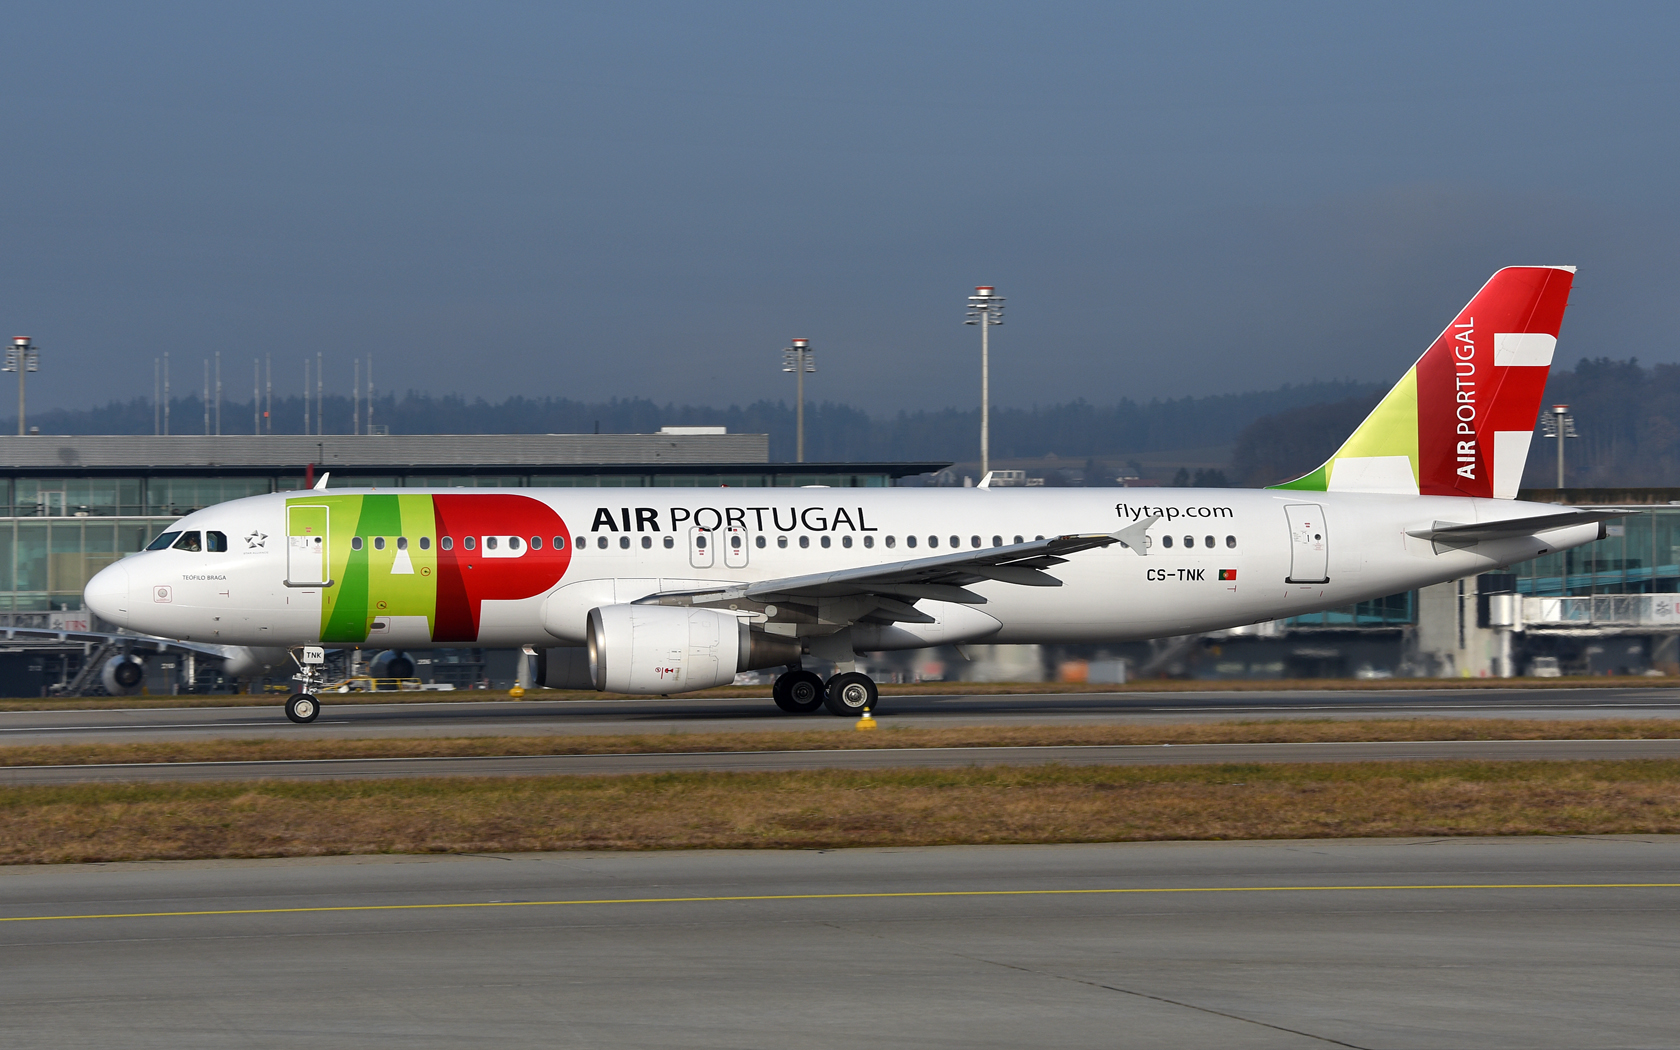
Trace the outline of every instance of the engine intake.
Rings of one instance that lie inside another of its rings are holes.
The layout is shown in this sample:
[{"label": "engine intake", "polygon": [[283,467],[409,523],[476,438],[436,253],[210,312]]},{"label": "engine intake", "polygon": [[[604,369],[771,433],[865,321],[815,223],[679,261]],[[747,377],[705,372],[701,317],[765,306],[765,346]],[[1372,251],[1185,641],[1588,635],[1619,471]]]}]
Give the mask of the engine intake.
[{"label": "engine intake", "polygon": [[[618,604],[593,608],[588,615],[587,658],[590,682],[596,690],[640,694],[659,694],[692,691],[731,683],[737,672],[797,662],[801,652],[799,641],[753,630],[748,623],[728,613],[689,607]],[[548,678],[567,662],[550,659]]]}]

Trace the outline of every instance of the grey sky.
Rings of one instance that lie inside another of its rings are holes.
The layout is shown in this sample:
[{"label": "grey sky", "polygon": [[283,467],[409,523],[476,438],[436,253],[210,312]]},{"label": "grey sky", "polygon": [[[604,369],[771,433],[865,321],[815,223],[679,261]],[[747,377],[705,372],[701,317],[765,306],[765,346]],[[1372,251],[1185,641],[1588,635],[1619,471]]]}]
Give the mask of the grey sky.
[{"label": "grey sky", "polygon": [[[963,300],[975,283],[996,283],[1010,310],[996,342],[995,393],[1002,404],[1219,393],[1316,378],[1394,379],[1491,271],[1510,263],[1575,263],[1582,268],[1559,354],[1677,360],[1677,7],[1673,5],[1465,4],[426,4],[10,4],[0,19],[8,45],[0,117],[0,319],[46,348],[32,404],[74,406],[151,391],[153,354],[171,348],[179,393],[196,386],[204,354],[221,348],[230,396],[248,396],[251,356],[273,352],[279,392],[300,386],[302,351],[377,355],[381,387],[483,395],[638,396],[713,404],[792,395],[777,352],[792,335],[812,338],[822,370],[809,391],[880,410],[974,402],[978,393],[974,329],[961,326]],[[334,360],[327,383],[348,386],[349,360]]]}]

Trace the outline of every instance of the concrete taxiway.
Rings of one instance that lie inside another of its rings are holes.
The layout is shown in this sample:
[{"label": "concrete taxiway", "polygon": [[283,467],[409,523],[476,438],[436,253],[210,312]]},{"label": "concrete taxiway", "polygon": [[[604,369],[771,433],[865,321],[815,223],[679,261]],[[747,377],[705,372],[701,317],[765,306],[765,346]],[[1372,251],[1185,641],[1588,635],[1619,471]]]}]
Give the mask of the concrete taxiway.
[{"label": "concrete taxiway", "polygon": [[[582,733],[607,734],[781,730],[785,729],[851,731],[851,721],[826,715],[790,716],[779,712],[768,699],[640,699],[617,701],[431,702],[359,705],[327,694],[319,721],[303,727],[287,722],[279,706],[155,709],[50,710],[0,712],[0,744],[120,743],[165,740],[285,738],[343,738]],[[883,696],[879,713],[883,724],[926,728],[981,725],[1128,724],[1287,718],[1680,718],[1680,689],[1662,688],[1325,691],[1228,691],[1152,693]]]},{"label": "concrete taxiway", "polygon": [[1011,765],[1160,765],[1475,760],[1490,761],[1680,759],[1680,739],[1607,740],[1418,741],[1011,747],[877,748],[622,754],[130,763],[0,767],[0,787],[95,782],[167,782],[270,779],[293,780],[387,779],[420,777],[594,775],[679,772],[756,772],[820,769],[939,768]]},{"label": "concrete taxiway", "polygon": [[1310,1047],[1455,1048],[1672,1047],[1680,1018],[1673,996],[1680,945],[1680,837],[1647,838],[1382,840],[856,850],[410,857],[95,865],[0,869],[0,1044],[10,1047],[626,1047]]}]

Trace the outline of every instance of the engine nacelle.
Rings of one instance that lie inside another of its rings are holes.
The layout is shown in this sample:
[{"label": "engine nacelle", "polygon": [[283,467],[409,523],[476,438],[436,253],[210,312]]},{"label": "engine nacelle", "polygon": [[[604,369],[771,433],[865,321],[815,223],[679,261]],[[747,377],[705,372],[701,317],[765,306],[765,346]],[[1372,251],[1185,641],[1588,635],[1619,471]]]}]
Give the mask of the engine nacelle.
[{"label": "engine nacelle", "polygon": [[130,654],[126,654],[113,657],[106,661],[101,671],[101,683],[108,694],[113,696],[132,695],[140,692],[145,680],[145,665],[139,658]]},{"label": "engine nacelle", "polygon": [[592,682],[597,690],[639,694],[660,694],[698,690],[732,683],[736,672],[797,662],[802,650],[798,640],[752,630],[747,622],[725,612],[687,607],[619,604],[592,608],[588,618],[587,649]]},{"label": "engine nacelle", "polygon": [[416,667],[414,661],[407,653],[395,650],[385,650],[376,655],[370,663],[369,668],[370,676],[377,679],[382,678],[409,679],[415,676]]}]

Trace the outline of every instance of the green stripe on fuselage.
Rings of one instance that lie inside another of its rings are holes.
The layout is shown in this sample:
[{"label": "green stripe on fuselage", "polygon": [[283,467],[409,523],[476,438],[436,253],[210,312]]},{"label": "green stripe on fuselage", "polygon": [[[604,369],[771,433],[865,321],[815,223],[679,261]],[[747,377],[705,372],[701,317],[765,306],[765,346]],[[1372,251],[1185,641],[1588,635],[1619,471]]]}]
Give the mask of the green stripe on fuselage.
[{"label": "green stripe on fuselage", "polygon": [[[435,550],[431,548],[436,518],[429,495],[367,494],[314,497],[309,502],[331,506],[331,576],[336,584],[323,590],[322,642],[359,643],[366,641],[374,618],[401,616],[425,617],[428,636],[434,623],[436,598]],[[353,549],[353,538],[362,540],[360,550]],[[420,538],[427,538],[427,550],[420,550]],[[399,539],[407,539],[406,549],[399,549]],[[377,539],[384,539],[383,549],[376,549]]]}]

